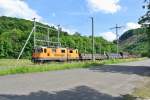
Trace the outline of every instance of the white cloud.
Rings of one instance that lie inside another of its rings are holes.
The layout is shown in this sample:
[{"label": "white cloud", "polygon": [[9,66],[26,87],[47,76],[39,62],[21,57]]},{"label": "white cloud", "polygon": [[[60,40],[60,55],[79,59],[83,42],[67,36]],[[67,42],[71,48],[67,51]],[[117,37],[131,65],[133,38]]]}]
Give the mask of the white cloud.
[{"label": "white cloud", "polygon": [[101,33],[101,36],[105,39],[109,41],[112,41],[116,39],[116,34],[112,32],[103,32],[105,33]]},{"label": "white cloud", "polygon": [[33,17],[37,18],[37,20],[42,20],[42,17],[37,14],[35,10],[31,9],[25,1],[17,0],[0,0],[0,16],[4,16],[15,17],[27,19],[31,20]]},{"label": "white cloud", "polygon": [[[120,35],[125,32],[131,29],[136,29],[141,27],[142,26],[137,23],[132,22],[128,22],[127,24],[126,22],[125,29],[123,29]],[[105,39],[109,41],[112,41],[116,39],[116,34],[112,32],[103,32],[105,33],[101,33],[101,36]]]},{"label": "white cloud", "polygon": [[122,31],[125,32],[132,29],[136,29],[141,27],[142,26],[137,23],[132,22],[128,22],[126,25],[124,30]]},{"label": "white cloud", "polygon": [[72,35],[77,31],[75,29],[71,29],[63,27],[61,27],[62,29],[62,31],[64,31],[71,35]]},{"label": "white cloud", "polygon": [[121,9],[121,6],[119,4],[119,0],[87,0],[89,8],[94,12],[100,12],[109,13],[113,13],[111,14],[115,13]]},{"label": "white cloud", "polygon": [[[43,20],[41,16],[37,14],[37,12],[31,8],[29,6],[25,1],[21,0],[0,0],[0,16],[5,16],[14,17],[26,19],[31,20],[35,17],[36,19],[37,17],[37,21],[39,21],[43,23],[44,24],[45,24],[56,27],[57,29],[57,25],[51,23],[47,23],[47,22]],[[76,31],[74,29],[70,29],[68,28],[62,27],[62,31],[69,32],[67,33],[74,34]],[[56,14],[54,11],[51,15],[54,17],[56,16]]]},{"label": "white cloud", "polygon": [[[76,32],[78,31],[75,29],[65,27],[60,25],[61,31],[67,32],[68,34],[72,35]],[[43,23],[50,26],[54,26],[57,30],[58,29],[58,25],[50,23],[45,23],[47,22]]]}]

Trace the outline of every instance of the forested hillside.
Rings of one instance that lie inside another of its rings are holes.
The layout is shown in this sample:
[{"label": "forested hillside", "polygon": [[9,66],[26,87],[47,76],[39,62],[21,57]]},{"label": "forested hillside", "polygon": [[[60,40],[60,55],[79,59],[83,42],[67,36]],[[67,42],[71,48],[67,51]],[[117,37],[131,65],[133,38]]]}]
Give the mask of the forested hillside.
[{"label": "forested hillside", "polygon": [[142,54],[140,55],[150,57],[150,26],[149,22],[150,14],[150,3],[148,1],[150,0],[143,0],[145,4],[143,5],[143,9],[145,9],[145,11],[146,11],[144,15],[139,18],[138,24],[139,24],[143,27],[136,29],[130,30],[124,33],[120,38],[120,44],[122,48],[122,50],[136,54]]},{"label": "forested hillside", "polygon": [[130,30],[124,33],[120,38],[120,45],[123,50],[124,51],[125,51],[136,54],[140,54],[144,56],[146,56],[148,52],[148,40],[146,32],[146,29],[140,28],[138,29]]},{"label": "forested hillside", "polygon": [[[33,22],[32,22],[28,20],[21,19],[8,17],[3,16],[1,17],[0,18],[0,58],[17,58],[17,57],[25,42],[27,38],[33,27]],[[91,42],[91,37],[86,36],[82,36],[78,33],[76,33],[73,35],[69,35],[69,33],[65,32],[61,32],[60,35],[60,42],[61,40],[62,47],[77,48],[82,53],[91,53],[92,49]],[[116,49],[115,44],[107,41],[101,37],[95,37],[95,52],[98,53],[103,53],[104,51],[109,52],[116,52]],[[25,58],[30,58],[31,56],[32,51],[33,47],[33,35],[26,47],[22,57]],[[57,37],[57,30],[55,27],[41,24],[42,23],[37,23],[37,24],[53,28],[55,30],[50,30],[50,38],[52,41],[56,41]],[[46,37],[47,32],[46,32],[47,30],[41,28],[37,28],[37,36],[43,36]],[[41,37],[37,37],[39,38]]]}]

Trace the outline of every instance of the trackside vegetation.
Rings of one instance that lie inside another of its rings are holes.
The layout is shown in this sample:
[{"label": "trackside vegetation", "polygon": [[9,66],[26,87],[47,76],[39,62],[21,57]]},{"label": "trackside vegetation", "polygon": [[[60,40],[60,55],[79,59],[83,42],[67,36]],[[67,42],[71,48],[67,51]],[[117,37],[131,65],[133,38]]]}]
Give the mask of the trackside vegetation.
[{"label": "trackside vegetation", "polygon": [[[34,64],[30,62],[32,61],[28,60],[22,60],[17,64],[16,60],[10,59],[1,59],[0,62],[0,73],[1,77],[2,75],[19,74],[27,73],[40,72],[52,71],[61,70],[71,69],[78,68],[88,68],[97,66],[101,67],[104,64],[112,64],[116,63],[127,62],[134,61],[143,60],[143,58],[131,58],[129,59],[118,59],[106,60],[91,62],[93,61],[79,62],[68,62],[70,63],[66,62],[58,63],[42,64]],[[5,67],[6,66],[8,67]]]}]

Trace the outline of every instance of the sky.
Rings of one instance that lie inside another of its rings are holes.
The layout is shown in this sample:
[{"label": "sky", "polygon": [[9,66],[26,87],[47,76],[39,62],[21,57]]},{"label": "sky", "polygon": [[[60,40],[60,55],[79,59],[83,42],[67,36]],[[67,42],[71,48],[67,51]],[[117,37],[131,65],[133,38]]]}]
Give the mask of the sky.
[{"label": "sky", "polygon": [[143,2],[145,0],[0,0],[0,16],[5,16],[21,18],[32,20],[34,17],[37,18],[37,21],[47,24],[56,26],[59,25],[61,26],[63,30],[68,32],[71,34],[78,32],[82,35],[90,36],[91,34],[91,17],[94,17],[94,34],[97,36],[101,36],[108,40],[108,41],[112,41],[116,39],[115,30],[109,30],[117,24],[121,26],[125,26],[119,31],[120,36],[124,32],[130,29],[135,29],[140,27],[141,26],[137,24],[138,20],[145,12],[142,8]]}]

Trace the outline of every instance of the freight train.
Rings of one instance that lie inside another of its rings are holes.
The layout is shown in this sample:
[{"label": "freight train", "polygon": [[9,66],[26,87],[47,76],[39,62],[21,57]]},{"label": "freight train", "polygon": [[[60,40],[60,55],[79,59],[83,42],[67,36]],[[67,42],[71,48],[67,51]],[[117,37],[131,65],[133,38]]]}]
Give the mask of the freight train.
[{"label": "freight train", "polygon": [[[62,62],[66,61],[83,60],[81,61],[88,60],[92,60],[92,54],[83,54],[78,51],[78,49],[63,48],[59,47],[57,48],[41,47],[37,47],[33,49],[32,58],[32,62],[36,63],[41,62],[41,63],[55,61]],[[131,55],[121,53],[117,54],[107,53],[103,54],[94,54],[95,61],[96,60],[101,60],[110,59],[114,59],[129,58],[130,56]]]}]

